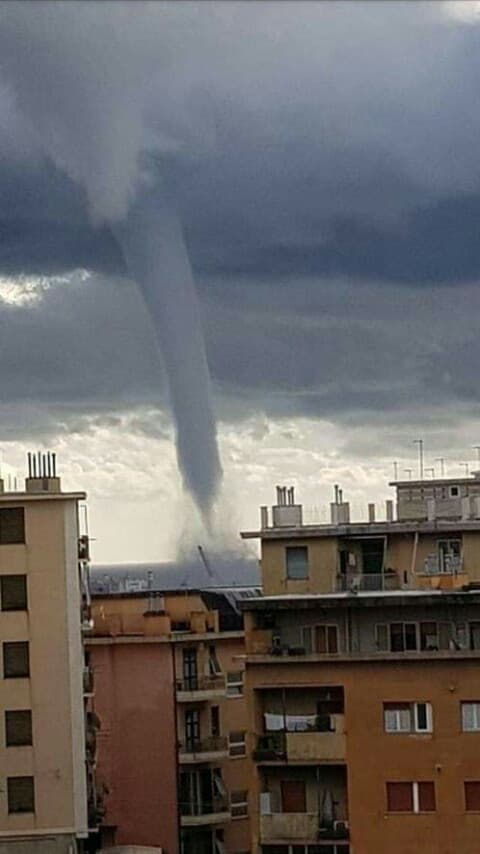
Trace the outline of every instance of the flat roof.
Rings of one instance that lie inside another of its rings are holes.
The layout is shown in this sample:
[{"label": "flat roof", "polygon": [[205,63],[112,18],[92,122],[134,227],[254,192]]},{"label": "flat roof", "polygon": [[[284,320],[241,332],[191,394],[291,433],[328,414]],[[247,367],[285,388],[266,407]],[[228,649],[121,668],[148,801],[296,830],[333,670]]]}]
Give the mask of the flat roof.
[{"label": "flat roof", "polygon": [[318,537],[330,537],[334,536],[345,537],[384,535],[391,533],[423,533],[450,532],[462,530],[480,530],[480,519],[441,519],[429,520],[358,522],[352,522],[345,524],[302,525],[289,527],[285,526],[269,527],[254,531],[244,531],[240,534],[243,539],[257,538],[266,539],[284,539]]},{"label": "flat roof", "polygon": [[29,501],[57,500],[86,500],[86,492],[19,492],[0,492],[0,503],[7,503],[13,505],[22,504]]},{"label": "flat roof", "polygon": [[428,605],[437,605],[441,603],[448,606],[453,605],[467,604],[480,605],[480,590],[473,590],[446,591],[436,590],[407,590],[364,592],[353,593],[349,592],[336,593],[302,594],[285,594],[266,596],[242,602],[240,607],[242,611],[268,610],[287,610],[293,607],[301,609],[322,608],[351,608],[397,606],[413,606],[417,604]]},{"label": "flat roof", "polygon": [[445,478],[414,479],[402,480],[396,480],[389,482],[389,486],[396,487],[400,486],[411,487],[409,486],[421,487],[425,486],[438,485],[477,484],[480,484],[480,477],[470,476],[471,477]]}]

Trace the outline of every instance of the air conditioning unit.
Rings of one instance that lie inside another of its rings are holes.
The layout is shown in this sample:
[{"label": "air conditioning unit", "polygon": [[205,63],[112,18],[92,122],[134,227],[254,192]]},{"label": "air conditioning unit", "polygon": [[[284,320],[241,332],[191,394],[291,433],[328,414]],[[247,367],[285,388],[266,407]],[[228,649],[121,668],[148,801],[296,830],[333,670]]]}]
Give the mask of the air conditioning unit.
[{"label": "air conditioning unit", "polygon": [[333,822],[333,829],[334,833],[340,836],[344,837],[348,835],[349,830],[349,826],[348,821],[342,820],[337,820]]}]

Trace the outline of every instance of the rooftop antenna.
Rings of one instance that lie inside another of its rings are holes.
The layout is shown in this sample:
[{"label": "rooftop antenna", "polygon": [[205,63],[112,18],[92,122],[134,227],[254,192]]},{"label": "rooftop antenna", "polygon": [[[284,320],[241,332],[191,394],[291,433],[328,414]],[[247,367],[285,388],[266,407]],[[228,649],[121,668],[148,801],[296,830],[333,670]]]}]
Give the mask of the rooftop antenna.
[{"label": "rooftop antenna", "polygon": [[469,477],[469,463],[467,462],[461,462],[460,465],[465,467],[465,477]]},{"label": "rooftop antenna", "polygon": [[424,444],[423,439],[417,439],[413,441],[414,444],[418,444],[419,448],[419,479],[422,480],[424,479],[423,456]]},{"label": "rooftop antenna", "polygon": [[432,467],[425,469],[425,475],[427,475],[430,473],[432,478],[434,479],[435,477],[435,469]]},{"label": "rooftop antenna", "polygon": [[435,461],[440,463],[440,470],[442,479],[445,475],[445,458],[441,457],[443,458],[436,458]]},{"label": "rooftop antenna", "polygon": [[411,480],[412,478],[412,469],[410,468],[405,468],[404,470],[407,474],[408,472],[408,479]]}]

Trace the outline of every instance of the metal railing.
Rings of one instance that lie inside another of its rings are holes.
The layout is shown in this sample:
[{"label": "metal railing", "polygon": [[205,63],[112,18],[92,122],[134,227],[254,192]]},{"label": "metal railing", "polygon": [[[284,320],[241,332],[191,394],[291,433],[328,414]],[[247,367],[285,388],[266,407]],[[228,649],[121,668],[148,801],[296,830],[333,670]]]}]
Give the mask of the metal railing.
[{"label": "metal railing", "polygon": [[375,573],[355,574],[337,575],[337,592],[359,591],[361,592],[388,591],[400,589],[400,579],[396,572]]},{"label": "metal railing", "polygon": [[200,739],[192,742],[188,741],[179,745],[179,752],[182,754],[198,754],[228,751],[228,742],[226,736],[211,736],[204,739]]},{"label": "metal railing", "polygon": [[180,814],[184,817],[196,817],[228,812],[230,808],[228,798],[224,798],[217,796],[209,800],[200,803],[192,801],[187,802],[181,801],[179,804]]},{"label": "metal railing", "polygon": [[190,692],[216,690],[221,690],[225,689],[225,676],[219,676],[205,677],[197,676],[193,676],[186,679],[176,681],[176,688],[177,692]]}]

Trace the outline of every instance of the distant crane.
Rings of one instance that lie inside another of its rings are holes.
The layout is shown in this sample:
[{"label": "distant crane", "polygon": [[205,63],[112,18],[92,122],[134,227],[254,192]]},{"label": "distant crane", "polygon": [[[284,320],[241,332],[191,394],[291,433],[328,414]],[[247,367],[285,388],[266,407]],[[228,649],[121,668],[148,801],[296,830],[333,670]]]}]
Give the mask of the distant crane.
[{"label": "distant crane", "polygon": [[198,545],[197,547],[200,557],[205,568],[210,578],[214,581],[218,582],[219,580],[215,572],[211,566],[202,546]]}]

